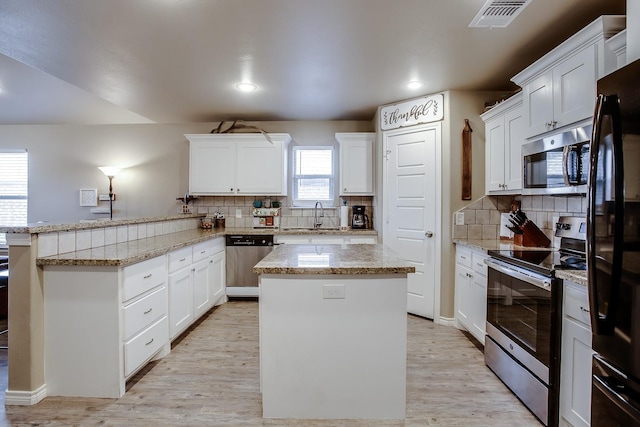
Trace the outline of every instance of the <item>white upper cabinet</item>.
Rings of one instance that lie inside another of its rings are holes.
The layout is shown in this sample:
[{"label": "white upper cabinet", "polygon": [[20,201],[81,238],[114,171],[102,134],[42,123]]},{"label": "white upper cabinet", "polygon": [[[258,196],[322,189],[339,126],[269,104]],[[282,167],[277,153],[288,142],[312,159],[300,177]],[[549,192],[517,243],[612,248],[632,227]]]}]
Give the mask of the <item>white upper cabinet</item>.
[{"label": "white upper cabinet", "polygon": [[590,119],[593,113],[596,91],[596,81],[616,67],[616,56],[604,42],[625,27],[625,16],[602,16],[564,42],[546,55],[512,78],[513,82],[523,88],[523,109],[525,137],[529,138],[570,125],[583,120]]},{"label": "white upper cabinet", "polygon": [[616,58],[615,68],[610,70],[610,72],[614,71],[626,65],[627,63],[626,35],[627,31],[625,29],[609,39],[606,42],[608,46],[613,52]]},{"label": "white upper cabinet", "polygon": [[518,93],[484,113],[481,117],[485,123],[485,136],[486,140],[485,151],[485,162],[486,190],[487,194],[501,193],[506,194],[519,193],[522,187],[522,170],[521,147],[524,141],[524,126],[522,93]]},{"label": "white upper cabinet", "polygon": [[190,134],[185,135],[190,142],[189,193],[196,195],[287,195],[287,148],[291,138],[289,134],[269,134],[270,142],[263,134]]},{"label": "white upper cabinet", "polygon": [[375,139],[375,133],[336,133],[335,136],[339,144],[340,182],[340,195],[374,195],[374,160],[373,156]]}]

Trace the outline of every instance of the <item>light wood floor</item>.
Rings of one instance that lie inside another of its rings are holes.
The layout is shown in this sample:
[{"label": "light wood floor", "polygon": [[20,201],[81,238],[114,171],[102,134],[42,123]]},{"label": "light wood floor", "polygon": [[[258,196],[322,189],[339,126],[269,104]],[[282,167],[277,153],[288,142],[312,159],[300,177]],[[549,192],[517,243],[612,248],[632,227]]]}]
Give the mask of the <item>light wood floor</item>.
[{"label": "light wood floor", "polygon": [[408,316],[408,375],[406,420],[378,421],[356,420],[262,420],[261,415],[261,400],[259,389],[258,307],[255,301],[233,301],[216,308],[175,343],[171,355],[152,364],[128,383],[126,395],[119,399],[85,399],[50,397],[31,407],[12,406],[0,408],[0,425],[23,426],[78,426],[93,425],[116,426],[322,426],[445,426],[537,427],[542,426],[484,364],[482,352],[459,331],[415,316]]}]

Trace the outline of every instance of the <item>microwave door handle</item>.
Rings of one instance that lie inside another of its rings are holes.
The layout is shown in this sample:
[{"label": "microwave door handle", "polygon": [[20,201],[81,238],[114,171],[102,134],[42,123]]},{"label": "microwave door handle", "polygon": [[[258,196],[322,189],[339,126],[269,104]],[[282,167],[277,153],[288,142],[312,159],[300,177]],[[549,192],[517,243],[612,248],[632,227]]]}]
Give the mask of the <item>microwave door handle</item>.
[{"label": "microwave door handle", "polygon": [[570,186],[571,184],[569,176],[568,165],[569,155],[571,151],[571,147],[570,145],[563,147],[563,162],[562,160],[563,174],[564,182],[566,186]]}]

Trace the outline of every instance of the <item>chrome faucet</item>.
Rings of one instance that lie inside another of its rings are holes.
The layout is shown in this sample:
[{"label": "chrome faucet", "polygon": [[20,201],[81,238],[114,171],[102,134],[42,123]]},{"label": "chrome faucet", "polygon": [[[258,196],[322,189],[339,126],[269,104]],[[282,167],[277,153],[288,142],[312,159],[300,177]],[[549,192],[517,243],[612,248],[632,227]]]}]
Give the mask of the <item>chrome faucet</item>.
[{"label": "chrome faucet", "polygon": [[[322,220],[318,218],[320,218],[324,217],[324,212],[322,203],[318,200],[315,204],[314,211],[314,228],[319,228],[322,224]],[[320,206],[321,212],[319,216],[318,215],[318,205]]]}]

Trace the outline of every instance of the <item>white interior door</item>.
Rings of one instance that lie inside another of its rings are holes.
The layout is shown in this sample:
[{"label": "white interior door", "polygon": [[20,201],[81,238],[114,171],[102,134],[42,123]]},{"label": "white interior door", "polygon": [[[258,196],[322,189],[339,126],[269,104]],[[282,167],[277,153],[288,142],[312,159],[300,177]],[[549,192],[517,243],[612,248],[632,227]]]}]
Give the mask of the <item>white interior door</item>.
[{"label": "white interior door", "polygon": [[384,137],[386,158],[385,163],[384,194],[385,206],[383,234],[384,243],[395,250],[400,256],[415,266],[417,272],[409,275],[407,308],[410,313],[430,318],[434,317],[436,301],[436,285],[440,278],[439,253],[439,231],[441,202],[440,197],[440,159],[441,129],[440,124],[436,123],[414,129],[385,132]]}]

